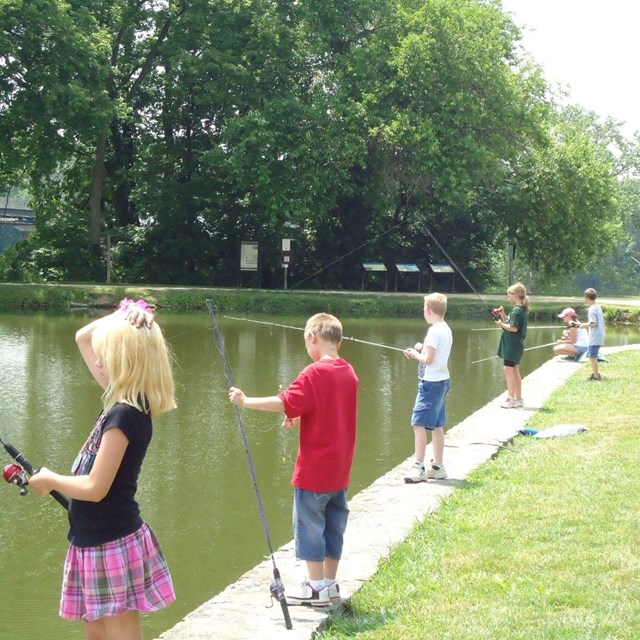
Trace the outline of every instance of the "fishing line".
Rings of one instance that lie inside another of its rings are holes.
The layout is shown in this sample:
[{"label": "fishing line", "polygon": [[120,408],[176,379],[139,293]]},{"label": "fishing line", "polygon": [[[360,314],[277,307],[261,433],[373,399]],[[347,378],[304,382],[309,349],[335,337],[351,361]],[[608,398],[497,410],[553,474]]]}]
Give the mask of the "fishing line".
[{"label": "fishing line", "polygon": [[[523,350],[524,352],[550,346],[557,344],[556,341],[552,342],[527,348]],[[471,362],[470,364],[474,364],[487,361],[499,357],[497,354],[496,355]]]},{"label": "fishing line", "polygon": [[469,280],[458,266],[426,225],[422,222],[418,216],[415,217],[418,223],[422,228],[431,238],[443,254],[449,261],[449,262],[462,277],[466,283],[475,294],[483,305],[487,307],[491,313],[491,314],[495,319],[495,316],[492,308],[475,288]]},{"label": "fishing line", "polygon": [[[236,421],[239,428],[252,481],[259,512],[273,567],[274,580],[271,584],[270,589],[271,596],[280,602],[287,629],[292,629],[292,625],[285,596],[283,584],[276,564],[270,535],[251,455],[249,451],[244,422],[238,406],[234,405]],[[222,359],[225,374],[229,387],[234,386],[224,341],[217,319],[215,307],[211,300],[205,300],[213,323],[213,328],[216,345]]]},{"label": "fishing line", "polygon": [[370,240],[364,243],[328,264],[316,272],[289,288],[289,290],[294,289],[323,272],[327,269],[368,245],[376,241],[397,228],[406,223],[406,219],[397,224]]},{"label": "fishing line", "polygon": [[[271,326],[276,327],[291,329],[299,331],[304,331],[304,328],[288,325],[271,322],[254,320],[253,319],[228,316],[225,315],[224,318],[234,320]],[[354,337],[343,336],[341,341],[350,341],[371,346],[374,346],[401,352],[403,352],[407,349],[396,347],[391,345],[358,339]]]},{"label": "fishing line", "polygon": [[[528,331],[536,329],[553,329],[558,330],[566,328],[561,325],[555,325],[551,326],[528,326]],[[472,328],[471,331],[494,331],[502,329],[496,326],[497,327],[479,328]]]}]

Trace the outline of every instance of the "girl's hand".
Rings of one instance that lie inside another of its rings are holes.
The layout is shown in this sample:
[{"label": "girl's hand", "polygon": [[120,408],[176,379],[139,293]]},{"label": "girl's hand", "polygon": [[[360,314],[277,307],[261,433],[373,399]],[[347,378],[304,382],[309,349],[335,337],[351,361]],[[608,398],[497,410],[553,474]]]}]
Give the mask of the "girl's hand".
[{"label": "girl's hand", "polygon": [[131,305],[125,315],[125,319],[137,328],[140,328],[144,326],[149,327],[154,323],[155,317],[153,313],[147,311],[136,305]]},{"label": "girl's hand", "polygon": [[55,474],[46,467],[43,467],[29,479],[29,486],[35,494],[41,497],[48,495],[53,490],[52,483]]},{"label": "girl's hand", "polygon": [[246,396],[242,390],[232,386],[229,390],[229,399],[231,403],[238,406],[243,407],[245,402]]},{"label": "girl's hand", "polygon": [[125,297],[119,304],[118,310],[124,314],[126,320],[128,321],[137,328],[141,328],[143,326],[151,327],[154,320],[153,308],[143,299],[136,301]]},{"label": "girl's hand", "polygon": [[417,350],[413,348],[408,348],[403,351],[403,353],[407,359],[413,360],[417,360],[419,358],[419,354]]}]

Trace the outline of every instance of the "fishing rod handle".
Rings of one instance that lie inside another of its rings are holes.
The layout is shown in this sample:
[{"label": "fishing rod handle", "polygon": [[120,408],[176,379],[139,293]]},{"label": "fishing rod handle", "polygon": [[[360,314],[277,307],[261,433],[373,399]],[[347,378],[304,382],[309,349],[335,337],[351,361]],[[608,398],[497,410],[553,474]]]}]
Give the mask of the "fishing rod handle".
[{"label": "fishing rod handle", "polygon": [[[52,497],[66,510],[69,511],[69,501],[66,497],[56,490],[53,490],[48,494]],[[20,454],[16,459],[25,469],[30,475],[35,475],[38,471],[38,469],[34,470],[31,464]],[[28,465],[28,469],[24,464]]]},{"label": "fishing rod handle", "polygon": [[54,490],[48,494],[55,499],[65,510],[69,511],[69,500],[59,492]]},{"label": "fishing rod handle", "polygon": [[285,598],[283,597],[280,601],[281,606],[283,614],[285,621],[285,626],[287,630],[292,630],[292,623],[289,612],[287,603]]},{"label": "fishing rod handle", "polygon": [[[31,476],[35,475],[39,471],[33,469],[32,465],[26,459],[21,453],[15,459],[27,472]],[[52,497],[66,510],[69,511],[69,500],[59,492],[54,490],[48,494]]]},{"label": "fishing rod handle", "polygon": [[[27,473],[31,476],[35,474],[35,470],[29,461],[20,453],[16,451],[16,455],[11,454],[15,461],[22,466]],[[7,445],[13,449],[15,449],[11,445]]]},{"label": "fishing rod handle", "polygon": [[272,593],[278,600],[280,602],[285,622],[286,629],[291,630],[292,628],[292,623],[284,591],[284,586],[282,582],[279,570],[275,565],[275,561],[271,556],[274,563],[273,571],[274,581],[272,584]]},{"label": "fishing rod handle", "polygon": [[[22,466],[29,476],[33,476],[36,472],[30,462],[10,443],[3,443],[5,449],[8,453],[16,462]],[[67,510],[69,509],[69,502],[67,498],[57,491],[53,491],[49,493],[61,506]]]}]

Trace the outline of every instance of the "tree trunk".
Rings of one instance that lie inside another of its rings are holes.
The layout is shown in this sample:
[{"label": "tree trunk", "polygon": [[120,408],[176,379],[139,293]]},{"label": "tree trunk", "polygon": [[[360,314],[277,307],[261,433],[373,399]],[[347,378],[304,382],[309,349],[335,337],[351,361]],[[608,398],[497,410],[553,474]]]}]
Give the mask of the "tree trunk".
[{"label": "tree trunk", "polygon": [[107,139],[106,134],[101,134],[97,142],[96,153],[92,176],[92,180],[89,199],[89,236],[90,244],[96,246],[100,245],[101,225],[102,196],[105,165],[106,145]]}]

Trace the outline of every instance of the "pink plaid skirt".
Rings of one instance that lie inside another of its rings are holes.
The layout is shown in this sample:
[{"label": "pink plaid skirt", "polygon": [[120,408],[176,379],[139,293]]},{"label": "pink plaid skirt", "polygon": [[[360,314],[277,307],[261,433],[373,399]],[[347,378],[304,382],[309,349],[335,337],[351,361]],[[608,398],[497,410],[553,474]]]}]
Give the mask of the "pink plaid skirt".
[{"label": "pink plaid skirt", "polygon": [[167,564],[157,539],[146,522],[134,533],[119,539],[94,547],[79,547],[71,545],[66,556],[60,608],[60,617],[73,620],[94,621],[105,616],[117,616],[132,611],[148,612],[164,608],[175,600],[173,585]]}]

